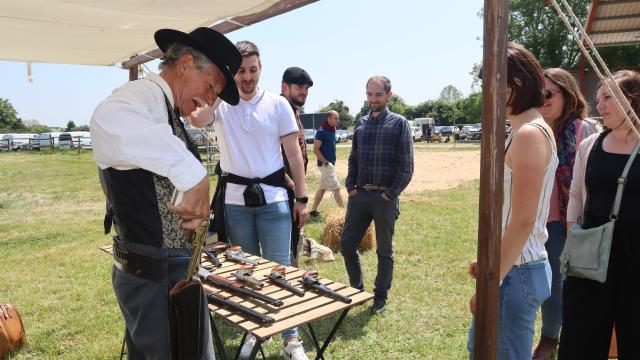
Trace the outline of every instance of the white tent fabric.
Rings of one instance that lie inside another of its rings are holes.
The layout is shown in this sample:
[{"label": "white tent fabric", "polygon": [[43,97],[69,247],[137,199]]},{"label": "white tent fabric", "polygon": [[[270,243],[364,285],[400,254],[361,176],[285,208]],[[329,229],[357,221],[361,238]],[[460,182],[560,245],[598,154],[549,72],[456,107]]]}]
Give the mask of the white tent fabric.
[{"label": "white tent fabric", "polygon": [[221,20],[262,11],[279,0],[195,0],[185,1],[153,0],[0,0],[0,60],[73,64],[112,65],[127,59],[131,56],[156,48],[153,38],[154,32],[161,28],[171,28],[188,32],[200,26],[210,26]]}]

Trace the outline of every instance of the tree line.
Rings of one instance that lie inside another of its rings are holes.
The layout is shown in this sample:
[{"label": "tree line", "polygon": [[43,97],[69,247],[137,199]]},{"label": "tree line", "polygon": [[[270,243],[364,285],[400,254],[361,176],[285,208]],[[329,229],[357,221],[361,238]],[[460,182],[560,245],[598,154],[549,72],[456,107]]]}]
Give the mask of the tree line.
[{"label": "tree line", "polygon": [[[0,98],[0,133],[41,133],[50,132],[52,129],[48,126],[40,124],[37,120],[28,120],[24,121],[19,117],[14,107],[8,99]],[[89,125],[83,125],[77,126],[73,121],[69,121],[64,131],[89,131]]]}]

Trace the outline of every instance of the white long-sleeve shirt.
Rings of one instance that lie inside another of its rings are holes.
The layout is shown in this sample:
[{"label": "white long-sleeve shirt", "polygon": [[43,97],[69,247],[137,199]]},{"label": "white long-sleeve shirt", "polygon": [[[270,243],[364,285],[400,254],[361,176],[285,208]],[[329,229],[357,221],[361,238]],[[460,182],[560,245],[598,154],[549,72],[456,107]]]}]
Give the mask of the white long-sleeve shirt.
[{"label": "white long-sleeve shirt", "polygon": [[90,122],[94,158],[101,169],[112,167],[118,170],[127,170],[141,168],[168,178],[179,191],[188,191],[207,175],[203,165],[189,152],[184,142],[174,135],[168,121],[168,113],[162,89],[173,106],[173,95],[166,81],[158,75],[150,73],[145,80],[131,81],[114,90],[112,94],[98,105]]}]

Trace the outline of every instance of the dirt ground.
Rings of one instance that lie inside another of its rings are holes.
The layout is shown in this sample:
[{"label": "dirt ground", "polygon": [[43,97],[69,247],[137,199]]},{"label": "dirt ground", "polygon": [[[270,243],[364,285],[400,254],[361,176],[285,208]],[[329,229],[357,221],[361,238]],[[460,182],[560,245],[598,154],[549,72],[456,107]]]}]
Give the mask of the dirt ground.
[{"label": "dirt ground", "polygon": [[[428,190],[441,190],[455,187],[463,183],[480,178],[480,151],[478,146],[472,150],[452,150],[449,146],[441,149],[417,145],[414,149],[414,174],[410,183],[404,193],[416,193]],[[347,162],[339,160],[336,166],[337,173],[339,179],[344,179],[347,174]]]}]

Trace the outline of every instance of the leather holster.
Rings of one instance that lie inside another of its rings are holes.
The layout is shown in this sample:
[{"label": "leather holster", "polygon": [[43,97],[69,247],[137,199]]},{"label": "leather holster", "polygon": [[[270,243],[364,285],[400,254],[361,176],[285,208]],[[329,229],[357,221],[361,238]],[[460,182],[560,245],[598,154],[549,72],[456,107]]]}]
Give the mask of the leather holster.
[{"label": "leather holster", "polygon": [[174,285],[170,291],[169,296],[169,322],[172,359],[187,360],[202,358],[204,337],[203,308],[203,291],[202,284],[198,281],[189,281],[181,280]]}]

